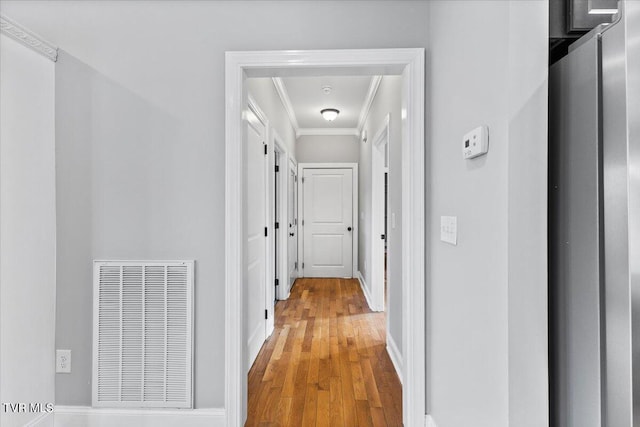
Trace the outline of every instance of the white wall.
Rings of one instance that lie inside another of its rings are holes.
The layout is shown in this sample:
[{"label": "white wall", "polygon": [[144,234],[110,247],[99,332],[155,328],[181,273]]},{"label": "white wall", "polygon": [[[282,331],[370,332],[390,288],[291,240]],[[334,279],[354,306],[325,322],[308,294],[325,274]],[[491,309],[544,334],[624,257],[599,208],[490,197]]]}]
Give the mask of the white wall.
[{"label": "white wall", "polygon": [[[371,246],[373,239],[379,239],[379,235],[371,236],[371,227],[372,203],[371,199],[372,185],[372,149],[375,137],[384,125],[385,118],[389,113],[389,196],[388,215],[389,219],[388,236],[388,296],[389,334],[401,353],[402,350],[402,190],[401,173],[402,169],[401,148],[402,131],[401,120],[401,90],[402,78],[398,76],[384,76],[381,81],[364,126],[368,137],[367,142],[359,141],[360,155],[359,180],[360,184],[359,203],[360,214],[359,243],[360,247],[359,258],[359,267],[369,291],[372,283],[371,266],[373,262]],[[392,214],[396,219],[396,227],[392,228],[390,222]]]},{"label": "white wall", "polygon": [[321,163],[325,162],[350,163],[358,163],[360,155],[358,141],[358,137],[346,135],[337,136],[307,135],[298,137],[296,145],[296,157],[299,163],[311,163],[316,162]]},{"label": "white wall", "polygon": [[426,47],[428,2],[405,1],[375,2],[345,1],[301,2],[254,1],[129,1],[72,2],[64,1],[1,1],[1,12],[55,42],[62,50],[56,72],[56,138],[59,164],[56,182],[58,193],[58,309],[56,332],[59,345],[73,350],[74,373],[56,376],[56,403],[64,405],[89,405],[91,393],[91,260],[95,258],[195,259],[195,407],[223,407],[224,395],[224,266],[224,51],[239,50]]},{"label": "white wall", "polygon": [[[55,196],[54,123],[54,62],[2,34],[0,39],[0,332],[0,403],[54,403],[55,366],[54,333],[56,284],[55,279]],[[0,411],[0,424],[6,427],[21,426],[42,415],[38,413],[13,414],[2,407]]]},{"label": "white wall", "polygon": [[[542,138],[547,106],[542,102],[547,63],[541,60],[547,43],[546,1],[461,1],[318,2],[222,1],[142,1],[136,2],[2,1],[0,11],[64,48],[56,70],[56,122],[58,214],[58,309],[56,333],[59,346],[73,350],[74,373],[56,376],[56,403],[70,405],[90,405],[91,314],[90,261],[94,258],[192,258],[196,260],[195,407],[222,407],[224,398],[224,286],[224,110],[224,51],[237,50],[427,47],[427,163],[428,363],[428,405],[439,427],[527,425],[519,414],[530,408],[531,425],[545,425],[537,417],[547,415],[540,385],[546,378],[542,359],[545,321],[540,245],[546,204],[539,200],[547,135]],[[491,142],[488,156],[472,161],[462,161],[460,143],[463,133],[480,124],[489,124]],[[438,241],[440,215],[458,215],[460,244],[454,247]],[[524,147],[524,130],[532,142]],[[526,206],[532,210],[519,218]]]},{"label": "white wall", "polygon": [[[429,411],[439,426],[543,426],[548,424],[546,340],[546,133],[547,31],[547,1],[433,1],[431,9],[431,35],[427,61],[427,86],[428,188],[431,193],[427,207],[429,218],[427,249],[428,257],[428,362],[427,367]],[[488,156],[468,161],[461,159],[461,138],[469,130],[481,124],[488,125],[490,137]],[[458,216],[458,246],[452,246],[438,240],[441,215]]]}]

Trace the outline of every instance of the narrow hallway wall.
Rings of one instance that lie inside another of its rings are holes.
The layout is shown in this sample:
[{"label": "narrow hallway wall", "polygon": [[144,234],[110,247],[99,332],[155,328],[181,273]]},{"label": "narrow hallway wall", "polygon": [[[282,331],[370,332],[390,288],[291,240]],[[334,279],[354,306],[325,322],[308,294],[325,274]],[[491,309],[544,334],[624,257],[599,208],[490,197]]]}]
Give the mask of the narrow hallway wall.
[{"label": "narrow hallway wall", "polygon": [[[402,356],[402,194],[402,164],[401,151],[402,133],[401,110],[401,92],[402,78],[398,76],[383,76],[363,129],[367,131],[367,142],[360,141],[360,175],[361,191],[359,195],[360,223],[359,240],[360,238],[359,268],[367,286],[371,288],[371,266],[373,262],[382,262],[382,260],[373,260],[371,250],[372,239],[379,239],[379,235],[371,235],[371,216],[372,154],[374,139],[384,125],[385,117],[389,114],[389,199],[388,214],[389,218],[388,239],[388,274],[389,297],[388,301],[389,335]],[[395,227],[391,226],[391,216],[395,216]]]},{"label": "narrow hallway wall", "polygon": [[0,292],[0,425],[7,427],[22,426],[41,417],[46,417],[39,425],[52,425],[54,415],[24,410],[16,414],[4,404],[54,403],[56,265],[54,119],[54,85],[55,63],[2,33],[0,40]]},{"label": "narrow hallway wall", "polygon": [[358,163],[360,159],[359,146],[357,137],[348,135],[331,136],[319,135],[304,135],[297,138],[296,146],[296,156],[299,163]]}]

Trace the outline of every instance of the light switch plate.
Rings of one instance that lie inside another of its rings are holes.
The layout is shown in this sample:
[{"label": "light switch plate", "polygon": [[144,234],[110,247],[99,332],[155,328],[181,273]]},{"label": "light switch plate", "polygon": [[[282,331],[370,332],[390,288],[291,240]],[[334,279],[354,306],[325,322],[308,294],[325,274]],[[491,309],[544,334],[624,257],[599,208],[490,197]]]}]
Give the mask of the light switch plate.
[{"label": "light switch plate", "polygon": [[441,216],[441,240],[444,242],[449,243],[453,245],[457,245],[457,216]]},{"label": "light switch plate", "polygon": [[57,349],[56,352],[56,373],[71,373],[71,350],[67,350]]}]

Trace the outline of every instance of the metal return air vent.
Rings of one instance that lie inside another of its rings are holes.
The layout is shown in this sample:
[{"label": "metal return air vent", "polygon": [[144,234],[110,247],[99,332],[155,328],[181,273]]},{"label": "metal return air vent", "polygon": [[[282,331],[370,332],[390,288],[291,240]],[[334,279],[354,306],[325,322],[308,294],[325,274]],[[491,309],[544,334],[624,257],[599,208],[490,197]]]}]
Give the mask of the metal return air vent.
[{"label": "metal return air vent", "polygon": [[96,261],[94,265],[94,326],[93,349],[93,407],[119,407],[192,408],[192,352],[193,336],[192,329],[194,265],[193,261],[162,262]]}]

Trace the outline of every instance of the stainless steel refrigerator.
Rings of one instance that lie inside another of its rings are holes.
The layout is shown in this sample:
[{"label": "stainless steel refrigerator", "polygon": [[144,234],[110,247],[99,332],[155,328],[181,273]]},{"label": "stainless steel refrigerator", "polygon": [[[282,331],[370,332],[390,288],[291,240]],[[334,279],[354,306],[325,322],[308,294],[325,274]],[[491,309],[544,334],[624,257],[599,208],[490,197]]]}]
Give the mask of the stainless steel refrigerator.
[{"label": "stainless steel refrigerator", "polygon": [[612,24],[598,27],[571,46],[569,54],[550,68],[549,98],[550,197],[549,225],[550,395],[552,427],[640,427],[640,0],[620,1],[618,15]]}]

